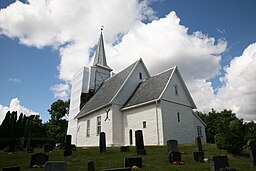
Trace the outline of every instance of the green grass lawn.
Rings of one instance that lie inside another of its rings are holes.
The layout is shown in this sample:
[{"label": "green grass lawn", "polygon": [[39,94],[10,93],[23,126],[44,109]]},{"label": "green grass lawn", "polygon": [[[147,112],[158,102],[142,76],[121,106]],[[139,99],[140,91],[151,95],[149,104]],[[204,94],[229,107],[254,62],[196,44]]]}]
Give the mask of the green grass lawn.
[{"label": "green grass lawn", "polygon": [[[124,163],[124,157],[134,157],[138,156],[135,152],[135,147],[130,147],[130,152],[120,152],[120,148],[116,147],[107,148],[107,154],[99,154],[99,148],[94,147],[85,149],[81,148],[77,148],[77,151],[73,151],[73,155],[69,157],[63,157],[63,151],[57,149],[50,153],[48,153],[50,161],[64,161],[67,163],[68,171],[87,171],[87,162],[90,160],[94,161],[96,171],[103,169],[110,168],[114,168],[123,167]],[[204,163],[197,162],[192,160],[192,153],[195,149],[194,145],[188,144],[190,145],[179,145],[179,149],[182,154],[182,160],[186,164],[182,165],[172,165],[168,163],[167,152],[167,146],[156,146],[150,147],[146,146],[145,148],[147,151],[147,155],[142,155],[143,165],[142,171],[197,171],[210,170],[210,162]],[[233,156],[229,154],[223,150],[218,150],[214,144],[204,144],[203,148],[205,152],[205,157],[208,158],[215,155],[228,155],[230,167],[235,168],[239,171],[251,171],[256,170],[256,168],[250,166],[250,161],[249,156],[247,151],[244,152],[243,156]],[[32,154],[20,151],[13,154],[8,154],[0,150],[0,169],[2,170],[3,167],[14,166],[21,166],[21,171],[42,171],[42,168],[29,168],[30,159]],[[43,149],[36,149],[35,152],[43,152]]]}]

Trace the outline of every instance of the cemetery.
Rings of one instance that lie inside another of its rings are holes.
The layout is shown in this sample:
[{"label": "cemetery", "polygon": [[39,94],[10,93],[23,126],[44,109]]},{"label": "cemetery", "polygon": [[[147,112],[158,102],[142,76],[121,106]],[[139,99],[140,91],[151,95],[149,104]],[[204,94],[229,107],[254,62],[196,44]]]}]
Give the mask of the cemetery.
[{"label": "cemetery", "polygon": [[[94,171],[106,170],[110,171],[143,170],[151,171],[172,170],[183,171],[190,170],[194,171],[203,170],[222,170],[225,166],[229,170],[241,170],[252,171],[256,169],[254,163],[254,156],[255,154],[253,141],[248,142],[248,148],[239,156],[232,155],[227,153],[226,150],[221,150],[217,149],[215,144],[206,144],[200,145],[196,139],[194,144],[180,144],[175,140],[171,140],[167,142],[167,145],[159,146],[145,146],[140,141],[138,151],[138,146],[129,146],[128,150],[120,150],[125,147],[105,147],[102,137],[98,147],[76,148],[76,151],[71,151],[70,144],[66,143],[65,149],[54,148],[50,151],[45,152],[44,147],[36,148],[34,149],[33,153],[27,152],[26,150],[20,151],[16,151],[11,154],[2,150],[0,152],[0,170],[8,171],[8,169],[12,168],[12,170],[45,171],[85,171],[83,170]],[[65,140],[70,143],[70,138],[68,135]]]}]

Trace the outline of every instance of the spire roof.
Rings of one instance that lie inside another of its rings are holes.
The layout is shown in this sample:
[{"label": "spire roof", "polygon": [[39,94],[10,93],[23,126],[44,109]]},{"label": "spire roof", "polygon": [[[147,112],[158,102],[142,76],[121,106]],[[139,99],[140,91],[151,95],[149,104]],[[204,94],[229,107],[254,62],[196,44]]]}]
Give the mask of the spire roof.
[{"label": "spire roof", "polygon": [[105,52],[104,45],[102,30],[104,29],[101,29],[100,39],[99,37],[99,39],[97,48],[93,64],[93,67],[102,67],[108,70],[112,71],[112,70],[107,64]]}]

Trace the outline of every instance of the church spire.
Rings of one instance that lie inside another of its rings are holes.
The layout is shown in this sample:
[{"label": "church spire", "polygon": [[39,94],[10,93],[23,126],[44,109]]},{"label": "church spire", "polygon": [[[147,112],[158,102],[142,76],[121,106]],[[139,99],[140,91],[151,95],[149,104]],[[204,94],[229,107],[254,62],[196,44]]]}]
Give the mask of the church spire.
[{"label": "church spire", "polygon": [[104,47],[103,34],[102,35],[103,28],[104,26],[101,27],[101,32],[100,37],[99,39],[97,48],[93,64],[93,67],[102,67],[110,71],[112,71],[112,69],[107,65],[105,51]]}]

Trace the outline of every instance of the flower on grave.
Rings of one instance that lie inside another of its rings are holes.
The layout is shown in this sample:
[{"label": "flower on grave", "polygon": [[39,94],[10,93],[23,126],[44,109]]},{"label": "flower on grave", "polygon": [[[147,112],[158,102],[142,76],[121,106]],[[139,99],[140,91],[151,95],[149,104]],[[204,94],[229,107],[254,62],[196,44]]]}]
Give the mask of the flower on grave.
[{"label": "flower on grave", "polygon": [[182,161],[173,161],[172,164],[175,165],[184,165],[184,162]]},{"label": "flower on grave", "polygon": [[133,170],[139,170],[141,169],[137,166],[133,166],[132,169]]}]

